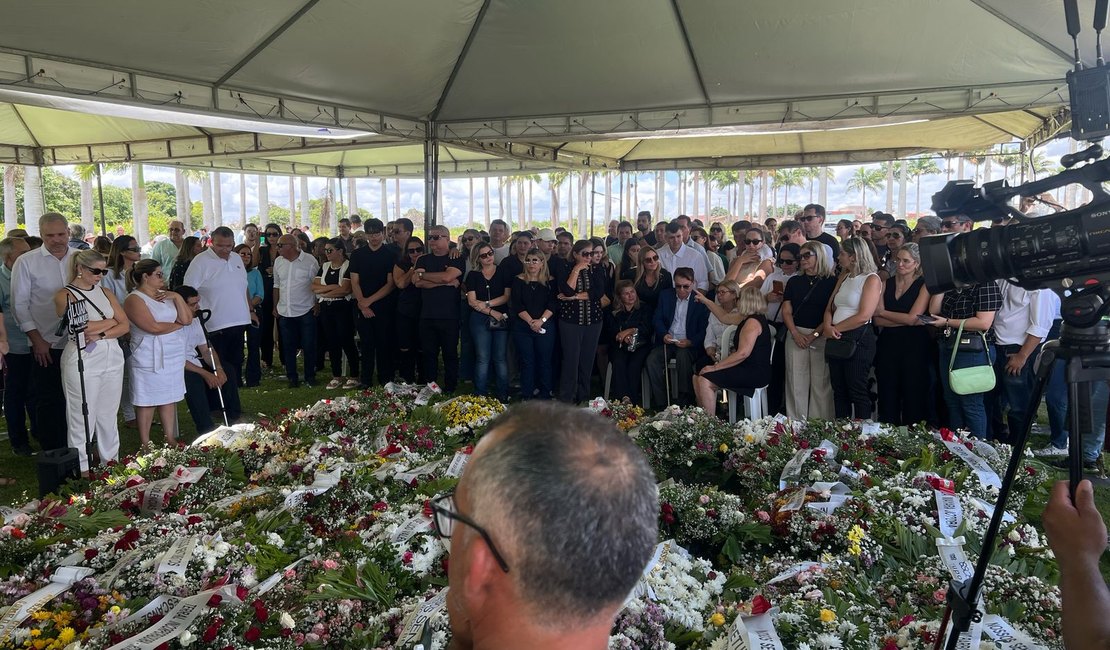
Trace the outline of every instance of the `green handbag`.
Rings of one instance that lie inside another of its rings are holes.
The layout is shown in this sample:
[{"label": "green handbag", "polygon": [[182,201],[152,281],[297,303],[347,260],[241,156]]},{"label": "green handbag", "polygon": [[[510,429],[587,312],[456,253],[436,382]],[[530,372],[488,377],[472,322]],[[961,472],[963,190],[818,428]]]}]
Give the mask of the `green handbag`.
[{"label": "green handbag", "polygon": [[959,395],[968,395],[988,392],[994,389],[996,382],[995,372],[990,360],[985,333],[977,332],[982,339],[984,344],[983,351],[986,358],[986,364],[957,369],[953,369],[965,321],[961,320],[951,353],[949,368],[949,384],[953,392]]}]

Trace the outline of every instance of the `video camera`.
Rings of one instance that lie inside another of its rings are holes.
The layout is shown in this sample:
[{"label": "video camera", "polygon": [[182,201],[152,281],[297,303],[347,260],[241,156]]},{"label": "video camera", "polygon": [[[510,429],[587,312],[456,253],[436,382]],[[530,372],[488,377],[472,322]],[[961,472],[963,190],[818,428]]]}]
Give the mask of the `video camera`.
[{"label": "video camera", "polygon": [[[1095,162],[1039,180],[1012,187],[1004,180],[986,183],[981,188],[966,180],[951,181],[933,197],[933,209],[939,217],[963,215],[975,221],[1014,218],[1014,223],[963,233],[925,237],[920,244],[923,272],[928,289],[934,293],[1000,279],[1009,279],[1025,289],[1080,287],[1096,282],[1110,283],[1110,196],[1101,185],[1110,179],[1110,158],[1102,160],[1102,147],[1095,145],[1064,160],[1065,167],[1090,159]],[[1013,198],[1032,196],[1072,183],[1080,184],[1092,192],[1094,198],[1084,206],[1046,217],[1028,217],[1010,203]]]}]

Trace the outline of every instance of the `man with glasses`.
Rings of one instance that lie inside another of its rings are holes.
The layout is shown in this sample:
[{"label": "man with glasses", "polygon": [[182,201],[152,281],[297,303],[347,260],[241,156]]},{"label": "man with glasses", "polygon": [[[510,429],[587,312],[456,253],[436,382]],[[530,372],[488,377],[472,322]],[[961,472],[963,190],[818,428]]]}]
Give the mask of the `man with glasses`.
[{"label": "man with glasses", "polygon": [[925,237],[935,235],[940,233],[942,229],[942,222],[940,218],[931,215],[927,215],[918,218],[915,227],[912,232],[912,238],[914,243],[920,244],[922,238]]},{"label": "man with glasses", "polygon": [[674,402],[683,405],[693,404],[693,385],[694,363],[702,353],[709,317],[709,309],[693,298],[692,293],[695,285],[693,268],[679,267],[673,273],[674,287],[662,290],[653,318],[656,348],[651,351],[646,363],[654,404],[667,405],[666,388],[668,380],[664,376],[670,359],[676,359],[676,380],[670,383],[671,398],[678,397]]},{"label": "man with glasses", "polygon": [[493,421],[477,446],[454,493],[431,500],[435,532],[451,540],[446,603],[454,648],[606,648],[613,620],[641,575],[657,542],[658,499],[654,476],[641,451],[610,422],[586,410],[538,401],[513,406]]},{"label": "man with glasses", "polygon": [[659,250],[660,261],[664,268],[673,276],[678,268],[684,267],[693,269],[696,287],[705,292],[709,287],[707,262],[704,255],[691,246],[686,246],[683,240],[682,227],[677,219],[666,225],[666,245]]},{"label": "man with glasses", "polygon": [[[212,312],[207,327],[211,346],[220,358],[228,380],[222,390],[228,420],[233,423],[241,417],[241,407],[238,389],[244,358],[244,337],[248,324],[258,324],[258,316],[250,307],[251,302],[246,271],[240,255],[232,254],[235,234],[225,225],[212,230],[210,246],[192,259],[182,283],[196,289],[200,297],[200,306]],[[275,290],[273,303],[277,303]]]},{"label": "man with glasses", "polygon": [[974,223],[970,216],[962,215],[952,215],[944,217],[941,223],[942,229],[942,233],[962,233],[971,232],[974,226]]},{"label": "man with glasses", "polygon": [[791,219],[783,221],[779,226],[778,231],[778,241],[780,246],[786,243],[793,243],[800,247],[807,242],[805,232],[801,223]]},{"label": "man with glasses", "polygon": [[385,226],[379,219],[368,219],[364,225],[368,245],[357,250],[351,256],[348,267],[356,313],[356,326],[359,336],[361,364],[360,369],[361,387],[368,388],[374,385],[374,371],[376,362],[379,385],[383,385],[393,379],[395,366],[393,345],[396,317],[396,301],[392,271],[398,259],[384,243]]},{"label": "man with glasses", "polygon": [[77,251],[69,247],[69,230],[66,218],[57,212],[43,214],[39,221],[39,229],[43,244],[39,249],[20,256],[14,263],[11,273],[12,304],[17,321],[30,342],[34,362],[31,366],[30,394],[34,396],[36,416],[39,434],[38,439],[44,450],[68,447],[66,403],[60,367],[62,352],[66,342],[66,335],[57,331],[61,321],[54,304],[54,295],[66,284],[70,256]]},{"label": "man with glasses", "polygon": [[800,220],[807,240],[816,240],[826,244],[832,249],[833,259],[837,259],[841,247],[835,236],[823,230],[826,216],[826,208],[822,205],[813,203],[805,206]]},{"label": "man with glasses", "polygon": [[176,220],[169,222],[168,229],[169,237],[157,243],[152,249],[150,257],[160,264],[166,279],[171,277],[174,264],[185,236],[185,228],[183,222]]},{"label": "man with glasses", "polygon": [[29,392],[33,359],[29,340],[20,328],[13,309],[11,288],[12,270],[16,260],[31,249],[23,238],[8,237],[0,241],[0,259],[4,262],[0,266],[0,302],[9,348],[3,356],[6,374],[3,406],[9,441],[16,455],[29,456],[33,453],[29,443],[27,420],[31,421],[31,434],[38,440],[39,433],[36,423],[33,395]]},{"label": "man with glasses", "polygon": [[391,238],[391,242],[387,245],[387,249],[398,259],[408,240],[412,236],[415,228],[411,219],[402,217],[394,222],[389,231]]},{"label": "man with glasses", "polygon": [[893,215],[881,211],[871,214],[872,237],[872,241],[876,248],[876,251],[880,260],[887,256],[890,250],[887,244],[887,235],[894,226],[896,221]]},{"label": "man with glasses", "polygon": [[464,269],[464,260],[459,257],[453,258],[449,255],[450,231],[445,225],[434,225],[428,231],[428,253],[417,260],[414,285],[421,290],[422,303],[419,329],[422,349],[422,364],[425,380],[434,382],[438,373],[438,359],[442,353],[444,364],[443,389],[450,394],[457,388],[459,369],[459,327],[460,311],[459,288]]}]

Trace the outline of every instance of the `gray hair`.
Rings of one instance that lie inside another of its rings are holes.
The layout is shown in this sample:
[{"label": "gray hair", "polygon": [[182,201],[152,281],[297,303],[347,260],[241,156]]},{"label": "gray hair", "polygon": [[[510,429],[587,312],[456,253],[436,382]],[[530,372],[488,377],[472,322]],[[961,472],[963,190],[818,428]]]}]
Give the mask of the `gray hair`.
[{"label": "gray hair", "polygon": [[67,230],[69,226],[67,218],[62,214],[55,212],[48,212],[39,217],[39,228],[41,232],[46,225],[53,222],[60,222],[66,225]]},{"label": "gray hair", "polygon": [[916,224],[917,227],[923,228],[931,233],[936,234],[941,232],[942,228],[942,220],[938,217],[931,215],[927,215],[918,218]]},{"label": "gray hair", "polygon": [[73,239],[82,240],[86,233],[85,228],[79,223],[73,223],[69,224],[69,228],[70,238]]},{"label": "gray hair", "polygon": [[0,261],[6,258],[12,251],[14,244],[15,237],[6,237],[0,241]]},{"label": "gray hair", "polygon": [[463,478],[470,487],[470,507],[499,543],[517,588],[533,616],[544,626],[564,626],[596,619],[600,610],[620,604],[638,580],[653,551],[657,539],[658,497],[654,475],[642,452],[612,422],[586,410],[546,403],[531,402],[512,407],[490,424],[489,431],[504,431],[504,438],[475,458]]}]

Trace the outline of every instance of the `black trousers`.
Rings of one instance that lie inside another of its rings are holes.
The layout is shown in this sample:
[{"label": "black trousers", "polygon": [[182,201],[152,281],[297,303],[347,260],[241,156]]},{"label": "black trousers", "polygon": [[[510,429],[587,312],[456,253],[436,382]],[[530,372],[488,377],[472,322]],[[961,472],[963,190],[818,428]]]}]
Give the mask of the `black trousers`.
[{"label": "black trousers", "polygon": [[393,344],[395,324],[395,310],[376,303],[371,308],[376,315],[372,318],[364,318],[360,313],[356,318],[356,325],[359,337],[360,363],[360,382],[368,387],[374,384],[374,373],[376,365],[379,385],[383,385],[393,380],[395,372],[393,358],[394,353]]},{"label": "black trousers", "polygon": [[614,344],[609,346],[609,359],[612,369],[612,375],[610,387],[610,399],[617,400],[627,397],[635,404],[642,404],[642,387],[641,374],[651,348],[648,344],[643,344],[634,351],[629,353],[623,345]]},{"label": "black trousers", "polygon": [[27,420],[31,422],[30,433],[38,439],[37,417],[30,391],[32,366],[35,362],[32,353],[20,354],[10,353],[4,356],[6,369],[4,399],[4,409],[10,443],[14,449],[29,447]]},{"label": "black trousers", "polygon": [[[341,300],[321,303],[320,323],[322,327],[320,339],[325,342],[330,362],[332,376],[336,378],[343,376],[341,354],[346,353],[349,367],[349,377],[360,377],[360,358],[355,339],[353,301]],[[322,355],[318,358],[322,360]]]},{"label": "black trousers", "polygon": [[[794,343],[788,332],[785,341],[776,342],[771,361],[771,379],[767,389],[768,403],[769,414],[785,413],[785,388],[786,366],[785,357],[786,345]],[[775,327],[780,330],[785,330],[786,326],[782,323],[775,323]]]},{"label": "black trousers", "polygon": [[843,338],[857,341],[856,351],[851,358],[844,360],[827,358],[834,399],[835,417],[865,419],[871,418],[873,408],[870,393],[868,389],[868,379],[876,351],[876,337],[872,326],[868,324],[859,328],[842,333]]},{"label": "black trousers", "polygon": [[581,325],[561,320],[558,324],[558,336],[561,344],[562,362],[559,378],[558,399],[570,403],[585,401],[590,399],[590,383],[595,355],[603,324],[599,322],[589,325]]},{"label": "black trousers", "polygon": [[65,393],[62,383],[61,370],[62,349],[50,349],[51,364],[43,368],[32,356],[30,377],[31,381],[31,391],[34,395],[36,423],[38,427],[38,439],[44,450],[56,449],[68,447],[68,424]]},{"label": "black trousers", "polygon": [[283,363],[282,347],[280,337],[276,338],[276,320],[273,314],[273,289],[272,280],[265,289],[263,300],[260,304],[260,353],[261,361],[272,368],[275,357],[274,352],[276,343],[278,350],[277,360]]},{"label": "black trousers", "polygon": [[184,375],[186,392],[185,399],[187,406],[196,428],[198,435],[212,431],[215,427],[211,414],[213,403],[218,407],[218,396],[215,402],[212,401],[212,392],[199,374],[185,370]]},{"label": "black trousers", "polygon": [[419,332],[419,318],[398,312],[396,316],[396,341],[397,347],[396,362],[398,374],[406,383],[424,383],[422,361],[420,354],[421,348]]},{"label": "black trousers", "polygon": [[435,381],[438,374],[438,358],[442,352],[444,364],[443,390],[449,393],[454,392],[457,386],[459,371],[459,319],[421,319],[419,325],[424,381]]},{"label": "black trousers", "polygon": [[875,361],[878,395],[878,421],[896,425],[911,425],[928,419],[929,403],[933,396],[930,384],[930,366],[932,359],[929,355],[930,342],[927,336],[912,336],[918,333],[911,327],[887,327],[879,336]]},{"label": "black trousers", "polygon": [[243,343],[246,326],[239,325],[209,332],[209,340],[212,348],[218,356],[221,364],[227,375],[228,380],[221,388],[229,421],[233,423],[241,417],[241,407],[239,393],[239,384],[244,358],[244,347]]}]

